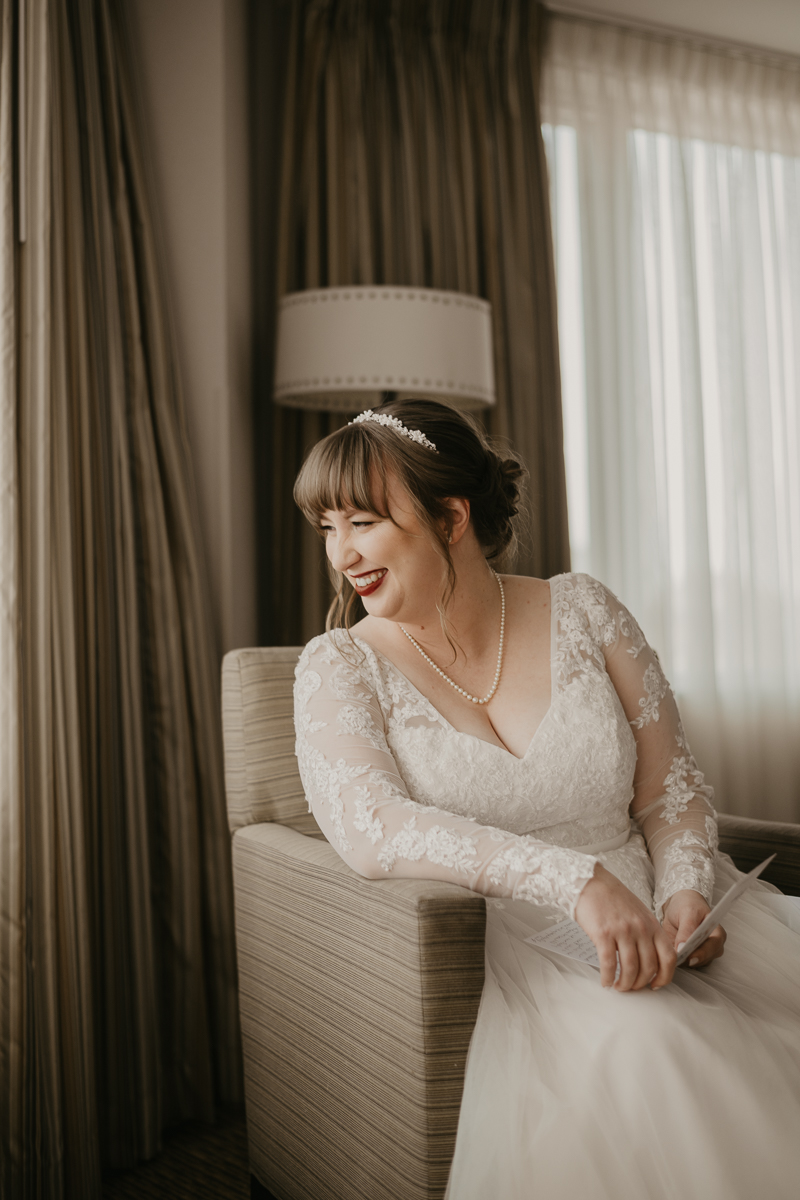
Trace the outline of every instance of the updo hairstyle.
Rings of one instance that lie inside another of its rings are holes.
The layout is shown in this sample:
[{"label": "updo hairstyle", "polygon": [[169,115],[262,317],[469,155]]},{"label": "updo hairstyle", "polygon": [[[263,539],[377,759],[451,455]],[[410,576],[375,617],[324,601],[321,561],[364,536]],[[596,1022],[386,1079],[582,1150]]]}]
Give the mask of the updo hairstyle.
[{"label": "updo hairstyle", "polygon": [[[512,559],[517,545],[517,519],[523,506],[522,487],[528,473],[518,459],[495,449],[487,436],[470,417],[429,399],[397,399],[373,411],[398,418],[409,430],[419,430],[437,447],[438,454],[392,428],[373,422],[350,424],[325,437],[310,450],[293,488],[295,501],[309,522],[320,530],[322,513],[351,507],[390,518],[385,485],[390,472],[408,493],[416,516],[443,561],[446,583],[438,607],[445,634],[450,641],[445,613],[457,582],[448,540],[452,529],[452,511],[446,502],[450,497],[469,500],[472,527],[487,560],[495,566]],[[326,628],[349,627],[357,593],[352,586],[345,601],[345,576],[330,567],[338,591],[327,615]]]}]

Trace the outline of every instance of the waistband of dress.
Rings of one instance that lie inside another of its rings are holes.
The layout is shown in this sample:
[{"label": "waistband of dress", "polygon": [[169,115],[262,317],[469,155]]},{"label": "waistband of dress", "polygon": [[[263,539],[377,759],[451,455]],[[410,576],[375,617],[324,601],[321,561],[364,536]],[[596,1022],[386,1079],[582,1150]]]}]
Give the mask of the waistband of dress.
[{"label": "waistband of dress", "polygon": [[611,839],[605,841],[577,847],[573,847],[577,852],[593,855],[618,849],[625,845],[629,841],[631,834],[631,827],[630,826],[623,833]]}]

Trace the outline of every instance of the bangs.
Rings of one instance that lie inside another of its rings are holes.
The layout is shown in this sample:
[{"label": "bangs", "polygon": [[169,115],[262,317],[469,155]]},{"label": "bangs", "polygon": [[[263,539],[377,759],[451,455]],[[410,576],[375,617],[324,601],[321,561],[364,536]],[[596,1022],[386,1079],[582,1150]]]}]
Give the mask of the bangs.
[{"label": "bangs", "polygon": [[386,465],[380,449],[358,426],[345,426],[314,446],[304,463],[294,487],[294,500],[307,520],[318,529],[325,511],[343,511],[349,509],[367,512],[374,512],[383,517],[389,517],[386,489]]}]

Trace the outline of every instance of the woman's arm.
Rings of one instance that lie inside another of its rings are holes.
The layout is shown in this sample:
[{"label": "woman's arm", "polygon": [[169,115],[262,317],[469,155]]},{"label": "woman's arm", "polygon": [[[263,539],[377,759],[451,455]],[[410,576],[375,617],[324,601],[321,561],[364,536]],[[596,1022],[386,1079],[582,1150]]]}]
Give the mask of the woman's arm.
[{"label": "woman's arm", "polygon": [[[674,697],[656,655],[646,641],[635,619],[606,588],[606,614],[598,626],[607,668],[632,728],[637,744],[637,764],[631,813],[644,836],[656,871],[655,903],[656,914],[677,945],[686,940],[708,912],[713,890],[717,829],[712,790],[705,782],[688,745]],[[698,966],[721,952],[725,934],[720,928],[696,955]]]},{"label": "woman's arm", "polygon": [[406,876],[454,882],[486,895],[518,899],[555,906],[571,917],[584,885],[592,878],[597,859],[583,853],[549,845],[529,836],[517,836],[411,800],[386,741],[383,716],[367,669],[346,661],[328,636],[313,641],[301,656],[296,675],[295,696],[296,753],[309,805],[328,840],[352,868],[364,877]]}]

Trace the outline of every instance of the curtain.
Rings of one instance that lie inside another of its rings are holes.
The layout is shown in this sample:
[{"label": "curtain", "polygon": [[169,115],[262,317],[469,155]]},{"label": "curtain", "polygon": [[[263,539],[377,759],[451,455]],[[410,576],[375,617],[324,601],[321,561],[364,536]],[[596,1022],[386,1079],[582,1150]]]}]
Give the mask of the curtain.
[{"label": "curtain", "polygon": [[[2,1],[0,88],[2,359],[0,647],[2,658],[2,899],[0,940],[2,999],[3,1196],[99,1197],[102,1167],[124,1168],[157,1152],[162,1129],[183,1118],[213,1118],[214,1103],[241,1100],[229,846],[224,809],[218,703],[218,658],[211,633],[205,575],[198,557],[193,485],[140,141],[121,6],[102,0]],[[14,613],[15,526],[20,531],[18,613]],[[13,769],[17,721],[22,727],[22,776]],[[21,689],[13,688],[16,647],[21,647]],[[25,242],[15,246],[12,203]]]},{"label": "curtain", "polygon": [[626,600],[661,653],[679,695],[694,750],[717,787],[720,806],[740,814],[787,820],[800,820],[800,422],[798,415],[800,369],[800,60],[745,52],[573,18],[554,17],[550,25],[542,84],[543,117],[550,156],[564,377],[570,512],[574,563],[603,579]]},{"label": "curtain", "polygon": [[[490,432],[505,438],[521,453],[531,473],[531,515],[518,570],[546,576],[569,567],[554,285],[546,174],[538,107],[539,6],[524,0],[300,0],[294,5],[287,57],[276,272],[278,294],[306,288],[371,283],[437,287],[481,295],[492,303],[498,404],[485,418]],[[303,642],[322,630],[328,602],[328,583],[318,542],[292,505],[291,486],[307,448],[347,418],[296,412],[272,405],[265,434],[272,467],[267,553],[270,557],[270,605],[265,620],[264,638],[275,643]]]},{"label": "curtain", "polygon": [[[18,505],[15,374],[16,370],[14,103],[13,13],[11,0],[2,0],[0,7],[0,1129],[5,1142],[0,1151],[6,1161],[12,1152],[19,1158],[25,1128],[20,1101],[22,1086],[21,1045],[23,1030],[21,979],[24,968],[23,903],[21,888],[22,812],[21,808],[18,619],[19,591]],[[9,1169],[0,1170],[0,1193],[11,1196]]]}]

